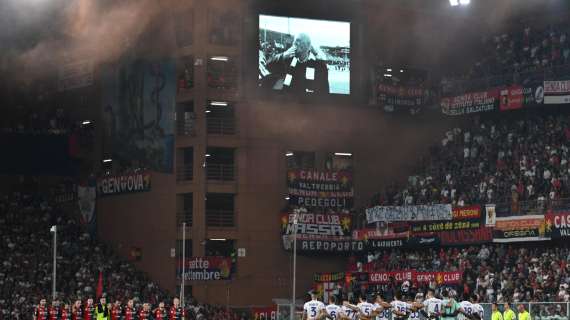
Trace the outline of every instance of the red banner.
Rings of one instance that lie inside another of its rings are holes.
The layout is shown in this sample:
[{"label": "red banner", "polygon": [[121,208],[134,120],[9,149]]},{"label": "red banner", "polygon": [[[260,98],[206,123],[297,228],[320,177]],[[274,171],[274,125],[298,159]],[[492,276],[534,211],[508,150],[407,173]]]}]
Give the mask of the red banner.
[{"label": "red banner", "polygon": [[444,284],[448,285],[461,283],[463,273],[462,271],[446,272],[417,272],[414,270],[400,270],[402,271],[380,272],[369,272],[369,284],[388,284],[393,278],[397,284],[406,281],[410,281],[420,283],[428,283],[432,280],[435,280],[439,285]]},{"label": "red banner", "polygon": [[486,227],[480,227],[482,228],[471,230],[465,230],[443,231],[438,234],[442,245],[456,245],[471,244],[484,243],[491,242],[493,238],[492,228]]},{"label": "red banner", "polygon": [[381,272],[371,272],[369,275],[369,283],[374,284],[384,284],[389,283],[392,278],[399,283],[406,281],[413,281],[414,279],[415,271],[409,270],[405,270],[403,271]]},{"label": "red banner", "polygon": [[441,285],[444,284],[448,285],[453,284],[460,284],[462,280],[462,271],[455,271],[453,272],[414,272],[415,276],[414,278],[416,282],[421,283],[428,283],[432,280],[435,280],[437,284]]},{"label": "red banner", "polygon": [[476,205],[475,206],[463,207],[453,208],[452,212],[453,216],[453,220],[462,220],[473,219],[477,219],[481,218],[481,211],[480,206]]},{"label": "red banner", "polygon": [[271,307],[257,307],[251,308],[251,313],[253,317],[254,320],[276,320],[277,318],[277,309],[276,305]]},{"label": "red banner", "polygon": [[514,85],[500,90],[500,110],[502,111],[520,109],[523,105],[523,87],[519,85]]}]

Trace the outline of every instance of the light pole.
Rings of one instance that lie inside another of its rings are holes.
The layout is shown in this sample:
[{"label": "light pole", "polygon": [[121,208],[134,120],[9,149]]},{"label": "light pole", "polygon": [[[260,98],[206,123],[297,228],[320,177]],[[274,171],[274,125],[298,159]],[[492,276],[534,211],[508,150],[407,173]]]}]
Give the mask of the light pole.
[{"label": "light pole", "polygon": [[301,209],[294,209],[293,222],[293,270],[292,293],[292,298],[290,314],[290,320],[294,320],[295,318],[296,291],[296,267],[297,261],[296,263],[297,253],[297,233],[298,215]]},{"label": "light pole", "polygon": [[182,227],[182,263],[181,278],[181,282],[180,297],[181,307],[185,307],[184,306],[185,291],[184,293],[185,286],[185,264],[186,254],[185,250],[186,246],[185,240],[186,242],[186,222],[183,222]]},{"label": "light pole", "polygon": [[57,265],[57,226],[53,225],[50,230],[53,234],[53,264],[52,285],[52,301],[56,299],[56,285]]}]

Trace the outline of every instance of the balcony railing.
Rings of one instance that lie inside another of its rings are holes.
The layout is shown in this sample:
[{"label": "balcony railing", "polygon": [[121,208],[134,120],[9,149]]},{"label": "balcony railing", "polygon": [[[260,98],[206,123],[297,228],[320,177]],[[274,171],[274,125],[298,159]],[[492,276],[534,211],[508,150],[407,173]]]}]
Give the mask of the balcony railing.
[{"label": "balcony railing", "polygon": [[177,225],[181,225],[185,222],[188,227],[191,226],[192,226],[193,218],[193,214],[192,210],[183,210],[185,211],[181,211],[177,212]]},{"label": "balcony railing", "polygon": [[177,121],[177,135],[180,136],[196,136],[195,119],[186,119],[181,121]]},{"label": "balcony railing", "polygon": [[231,118],[207,118],[207,134],[228,135],[234,135],[236,132],[235,119]]},{"label": "balcony railing", "polygon": [[207,227],[235,227],[234,215],[234,211],[230,210],[206,210],[206,223]]},{"label": "balcony railing", "polygon": [[193,180],[193,165],[191,164],[184,164],[186,165],[181,165],[177,167],[176,174],[177,180],[178,182],[189,181]]},{"label": "balcony railing", "polygon": [[207,164],[206,170],[207,178],[208,180],[225,181],[235,181],[235,166],[232,164]]}]

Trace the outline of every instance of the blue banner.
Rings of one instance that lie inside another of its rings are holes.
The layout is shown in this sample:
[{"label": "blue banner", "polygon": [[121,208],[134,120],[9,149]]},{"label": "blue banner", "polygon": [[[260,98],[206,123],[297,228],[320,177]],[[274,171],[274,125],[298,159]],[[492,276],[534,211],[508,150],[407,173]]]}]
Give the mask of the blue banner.
[{"label": "blue banner", "polygon": [[104,115],[106,143],[106,148],[111,148],[114,157],[120,160],[137,161],[139,165],[158,172],[172,173],[173,167],[174,125],[174,116],[176,100],[176,75],[175,64],[172,60],[151,61],[134,57],[127,57],[103,70],[102,83],[102,99]]}]

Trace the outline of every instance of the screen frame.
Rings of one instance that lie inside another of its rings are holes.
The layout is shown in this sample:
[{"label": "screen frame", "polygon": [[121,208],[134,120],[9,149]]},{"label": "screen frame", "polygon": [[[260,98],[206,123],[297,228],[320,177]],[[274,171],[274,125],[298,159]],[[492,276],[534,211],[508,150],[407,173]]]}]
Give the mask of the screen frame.
[{"label": "screen frame", "polygon": [[[291,19],[304,20],[309,23],[333,23],[344,24],[343,29],[348,28],[348,34],[349,62],[353,61],[352,60],[351,47],[351,36],[350,31],[352,26],[350,21],[325,20],[323,19],[315,19],[299,17],[280,16],[261,14],[258,15],[258,20],[261,20],[261,16],[271,19],[271,18],[282,19]],[[348,72],[349,79],[348,86],[348,93],[333,92],[329,92],[328,94],[338,96],[347,95],[351,95],[351,85],[350,81],[351,67],[349,67]],[[259,29],[258,27],[259,33],[261,30],[261,22],[258,22]],[[330,86],[330,73],[328,80]],[[259,36],[257,41],[260,42]],[[260,89],[263,90],[270,90],[268,89]],[[291,23],[292,26],[295,23]],[[286,93],[290,95],[292,93]],[[291,36],[293,34],[288,34]],[[315,35],[313,32],[313,36]],[[259,43],[258,48],[259,50]]]},{"label": "screen frame", "polygon": [[260,15],[328,21],[349,23],[350,31],[350,61],[349,94],[328,93],[324,94],[309,94],[297,95],[277,90],[263,89],[258,87],[258,74],[251,72],[251,74],[243,73],[246,80],[246,95],[262,100],[282,101],[304,103],[352,104],[365,102],[366,98],[362,95],[363,83],[360,70],[363,62],[362,53],[358,44],[362,42],[362,25],[356,17],[360,7],[357,3],[346,3],[346,1],[332,0],[325,1],[321,0],[313,1],[304,8],[300,8],[294,4],[288,3],[278,3],[259,0],[253,0],[250,8],[249,17],[246,21],[244,30],[245,34],[244,48],[243,49],[245,70],[257,70],[259,55],[259,21]]}]

